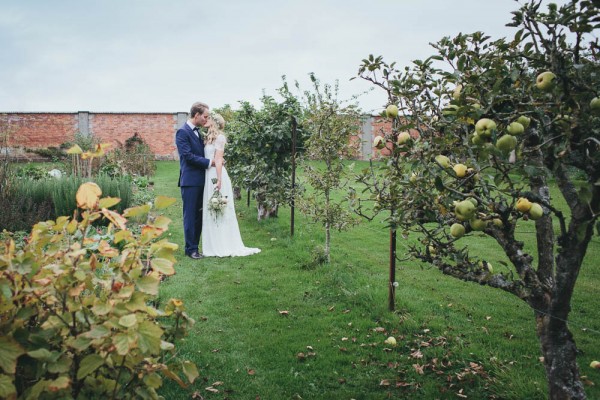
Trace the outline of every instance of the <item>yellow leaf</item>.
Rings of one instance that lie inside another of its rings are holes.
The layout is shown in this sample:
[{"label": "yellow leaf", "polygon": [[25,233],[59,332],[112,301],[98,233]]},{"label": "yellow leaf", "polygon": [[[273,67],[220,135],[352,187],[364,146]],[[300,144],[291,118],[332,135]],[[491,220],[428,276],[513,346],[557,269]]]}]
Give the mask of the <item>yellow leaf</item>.
[{"label": "yellow leaf", "polygon": [[121,230],[125,230],[126,228],[126,224],[127,220],[117,212],[109,210],[105,208],[102,209],[102,214],[116,226]]},{"label": "yellow leaf", "polygon": [[123,216],[128,217],[136,217],[148,214],[150,210],[150,205],[146,204],[143,205],[134,207],[132,207],[127,209],[123,212]]},{"label": "yellow leaf", "polygon": [[106,197],[99,200],[99,208],[109,208],[119,203],[122,200],[119,198],[110,197]]},{"label": "yellow leaf", "polygon": [[122,230],[120,231],[115,233],[114,238],[114,242],[117,243],[122,242],[120,241],[125,240],[128,242],[132,240],[133,236],[132,232],[127,230]]},{"label": "yellow leaf", "polygon": [[158,216],[155,220],[153,224],[155,227],[166,230],[168,229],[168,226],[172,220],[164,216]]},{"label": "yellow leaf", "polygon": [[74,145],[66,151],[68,155],[69,154],[82,154],[83,152],[83,151],[79,145],[76,144]]},{"label": "yellow leaf", "polygon": [[154,203],[155,209],[163,209],[175,203],[176,199],[171,197],[161,196],[157,196]]},{"label": "yellow leaf", "polygon": [[92,182],[86,182],[81,185],[78,190],[76,194],[77,206],[84,209],[90,209],[95,208],[102,193],[101,189],[96,183]]}]

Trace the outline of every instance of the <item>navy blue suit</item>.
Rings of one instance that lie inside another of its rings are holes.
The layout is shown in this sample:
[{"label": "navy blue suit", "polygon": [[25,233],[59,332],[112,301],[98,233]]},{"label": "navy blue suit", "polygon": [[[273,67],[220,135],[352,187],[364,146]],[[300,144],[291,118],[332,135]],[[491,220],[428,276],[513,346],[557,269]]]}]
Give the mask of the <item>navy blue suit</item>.
[{"label": "navy blue suit", "polygon": [[210,166],[210,160],[204,157],[204,144],[200,135],[200,139],[187,122],[176,132],[175,140],[180,160],[180,173],[178,185],[181,190],[183,205],[183,220],[185,244],[185,254],[188,255],[198,250],[199,243],[202,229],[202,218],[203,196],[206,169]]}]

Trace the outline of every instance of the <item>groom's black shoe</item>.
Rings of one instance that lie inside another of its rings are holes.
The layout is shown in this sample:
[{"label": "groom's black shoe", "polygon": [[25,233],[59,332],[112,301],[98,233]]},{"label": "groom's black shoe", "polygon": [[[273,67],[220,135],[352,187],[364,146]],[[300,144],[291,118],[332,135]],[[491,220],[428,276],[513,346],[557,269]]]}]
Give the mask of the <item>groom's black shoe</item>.
[{"label": "groom's black shoe", "polygon": [[200,253],[196,251],[193,252],[187,255],[187,256],[193,259],[202,259],[203,257],[204,256]]}]

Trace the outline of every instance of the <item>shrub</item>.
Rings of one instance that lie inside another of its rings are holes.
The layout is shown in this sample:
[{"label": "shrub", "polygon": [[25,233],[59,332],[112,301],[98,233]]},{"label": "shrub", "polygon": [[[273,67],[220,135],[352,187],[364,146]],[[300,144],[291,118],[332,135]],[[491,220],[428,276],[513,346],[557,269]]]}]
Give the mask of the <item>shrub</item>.
[{"label": "shrub", "polygon": [[[29,242],[19,249],[11,238],[0,245],[0,398],[26,399],[31,398],[115,399],[138,398],[159,398],[156,392],[165,376],[184,386],[199,376],[195,364],[175,358],[173,339],[182,336],[193,322],[186,314],[182,302],[171,298],[161,311],[150,304],[156,298],[161,278],[173,274],[175,244],[161,238],[171,221],[164,216],[148,217],[143,234],[137,235],[128,230],[125,217],[148,215],[150,205],[129,209],[122,215],[108,209],[119,200],[108,198],[100,199],[99,187],[92,183],[84,183],[76,194],[79,207],[83,208],[81,221],[65,217],[36,224],[32,229]],[[99,242],[90,239],[93,222],[102,218],[110,221],[107,233]],[[174,199],[158,198],[154,210],[159,210],[173,203]]]},{"label": "shrub", "polygon": [[121,175],[127,175],[150,176],[154,175],[156,168],[156,164],[154,159],[154,155],[151,151],[149,146],[136,132],[132,137],[128,138],[125,143],[120,146],[109,153],[100,166],[100,171],[108,174],[112,176]]}]

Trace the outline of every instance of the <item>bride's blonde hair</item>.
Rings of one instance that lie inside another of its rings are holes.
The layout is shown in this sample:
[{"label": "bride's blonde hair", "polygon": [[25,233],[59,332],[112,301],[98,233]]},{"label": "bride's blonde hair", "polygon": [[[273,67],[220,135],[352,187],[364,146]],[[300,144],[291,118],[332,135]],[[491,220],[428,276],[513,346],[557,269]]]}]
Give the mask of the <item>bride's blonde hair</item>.
[{"label": "bride's blonde hair", "polygon": [[218,135],[221,134],[225,135],[224,131],[225,121],[223,117],[219,114],[211,112],[209,115],[210,125],[209,124],[207,135],[205,140],[207,145],[213,143]]}]

